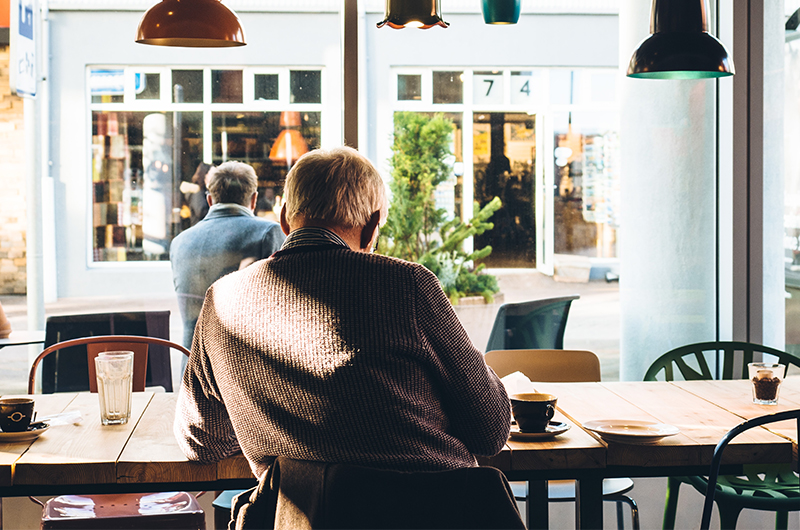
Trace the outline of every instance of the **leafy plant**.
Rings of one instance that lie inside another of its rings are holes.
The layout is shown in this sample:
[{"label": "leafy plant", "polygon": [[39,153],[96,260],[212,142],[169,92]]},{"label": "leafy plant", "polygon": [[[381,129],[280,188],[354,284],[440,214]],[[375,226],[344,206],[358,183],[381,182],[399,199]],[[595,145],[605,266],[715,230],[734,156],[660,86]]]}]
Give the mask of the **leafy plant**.
[{"label": "leafy plant", "polygon": [[496,277],[483,273],[484,266],[473,267],[474,261],[488,256],[492,250],[489,245],[468,254],[463,249],[464,240],[494,228],[489,218],[503,205],[497,196],[481,210],[477,201],[474,206],[477,213],[468,223],[458,219],[447,220],[448,211],[436,207],[434,192],[437,186],[449,178],[452,169],[445,161],[453,156],[450,149],[453,123],[439,114],[433,116],[410,112],[397,112],[394,118],[394,138],[391,157],[392,179],[390,186],[392,197],[387,221],[381,232],[380,249],[387,255],[421,263],[436,274],[445,292],[454,304],[463,296],[480,295],[490,302],[499,290]]}]

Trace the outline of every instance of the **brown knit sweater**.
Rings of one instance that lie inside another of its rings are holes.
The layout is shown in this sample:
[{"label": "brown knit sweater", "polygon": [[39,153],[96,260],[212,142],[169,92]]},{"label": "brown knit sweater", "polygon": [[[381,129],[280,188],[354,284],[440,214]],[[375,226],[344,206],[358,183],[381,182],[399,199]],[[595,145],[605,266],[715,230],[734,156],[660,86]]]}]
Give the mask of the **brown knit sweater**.
[{"label": "brown knit sweater", "polygon": [[178,404],[174,430],[182,449],[191,460],[216,461],[241,450],[258,477],[277,454],[303,460],[356,464],[403,471],[427,471],[476,466],[474,455],[498,454],[509,436],[510,406],[504,387],[469,340],[433,273],[417,264],[329,245],[290,248],[219,280],[209,289],[198,324]]}]

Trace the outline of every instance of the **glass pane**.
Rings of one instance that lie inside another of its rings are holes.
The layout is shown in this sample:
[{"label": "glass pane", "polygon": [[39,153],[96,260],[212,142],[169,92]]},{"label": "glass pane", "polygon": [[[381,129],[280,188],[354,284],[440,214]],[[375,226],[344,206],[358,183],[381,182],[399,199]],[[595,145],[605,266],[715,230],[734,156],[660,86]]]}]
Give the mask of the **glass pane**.
[{"label": "glass pane", "polygon": [[243,75],[241,70],[212,70],[211,76],[212,80],[212,103],[242,103],[243,99]]},{"label": "glass pane", "polygon": [[173,92],[172,101],[178,103],[182,102],[191,103],[203,103],[203,70],[172,70],[172,76]]},{"label": "glass pane", "polygon": [[321,71],[307,71],[290,71],[290,103],[321,103]]},{"label": "glass pane", "polygon": [[92,103],[122,103],[124,100],[124,70],[120,69],[92,69],[90,73],[90,81],[89,79]]},{"label": "glass pane", "polygon": [[433,103],[446,104],[457,104],[463,102],[463,73],[459,71],[451,72],[433,72]]},{"label": "glass pane", "polygon": [[536,226],[534,212],[534,172],[536,139],[534,117],[521,113],[486,113],[474,112],[473,133],[474,198],[482,208],[495,197],[500,197],[504,205],[492,217],[494,228],[475,238],[475,248],[492,245],[492,252],[483,262],[489,267],[533,267],[536,259]]},{"label": "glass pane", "polygon": [[259,179],[259,200],[256,213],[261,216],[272,217],[270,213],[282,194],[282,187],[287,172],[301,154],[320,146],[320,112],[290,112],[212,112],[213,165],[217,165],[229,160],[236,160],[252,165]]},{"label": "glass pane", "polygon": [[160,74],[156,73],[135,73],[135,91],[137,100],[156,100],[160,99]]},{"label": "glass pane", "polygon": [[555,228],[554,241],[556,254],[568,254],[604,258],[616,258],[617,229],[619,225],[620,191],[619,142],[615,113],[584,112],[555,115],[555,149],[554,153],[556,194],[554,206],[555,214]]},{"label": "glass pane", "polygon": [[473,76],[473,102],[476,104],[502,104],[504,100],[503,76],[502,72],[475,72]]},{"label": "glass pane", "polygon": [[279,76],[276,74],[256,74],[254,77],[254,96],[255,100],[279,100]]},{"label": "glass pane", "polygon": [[92,112],[92,163],[94,248],[94,261],[118,261],[167,260],[170,241],[183,227],[182,209],[185,200],[180,191],[181,181],[190,180],[196,166],[202,159],[202,113]]},{"label": "glass pane", "polygon": [[404,101],[413,100],[421,100],[422,88],[421,75],[410,75],[400,74],[398,77],[398,84],[397,88],[398,94],[398,100]]},{"label": "glass pane", "polygon": [[515,105],[526,104],[531,105],[546,104],[544,97],[543,82],[541,72],[523,71],[517,72],[512,70],[510,80],[510,89],[511,103]]}]

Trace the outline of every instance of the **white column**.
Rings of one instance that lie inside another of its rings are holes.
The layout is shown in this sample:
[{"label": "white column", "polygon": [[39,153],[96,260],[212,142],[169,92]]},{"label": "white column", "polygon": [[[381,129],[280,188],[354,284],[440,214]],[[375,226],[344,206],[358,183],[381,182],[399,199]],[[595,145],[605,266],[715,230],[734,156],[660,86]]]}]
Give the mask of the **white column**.
[{"label": "white column", "polygon": [[[620,252],[621,256],[620,295],[622,316],[620,370],[621,380],[640,380],[653,360],[670,349],[688,343],[715,339],[715,104],[716,80],[655,80],[623,78],[621,85],[621,182],[622,216],[620,228]],[[650,2],[623,0],[620,6],[620,64],[622,77],[636,45],[649,34]]]}]

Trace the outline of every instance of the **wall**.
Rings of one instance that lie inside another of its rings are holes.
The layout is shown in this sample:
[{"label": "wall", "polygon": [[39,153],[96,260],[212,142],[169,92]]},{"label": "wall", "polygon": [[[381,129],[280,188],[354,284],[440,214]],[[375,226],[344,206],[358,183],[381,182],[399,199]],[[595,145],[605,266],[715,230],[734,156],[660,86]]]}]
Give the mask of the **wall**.
[{"label": "wall", "polygon": [[26,294],[26,200],[24,162],[23,104],[22,98],[11,95],[9,83],[9,46],[0,44],[0,279],[0,294]]}]

